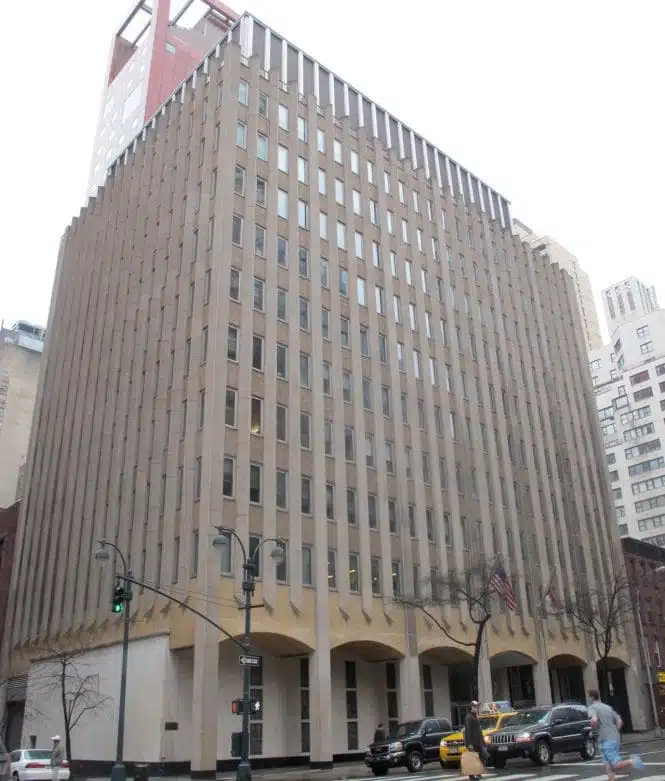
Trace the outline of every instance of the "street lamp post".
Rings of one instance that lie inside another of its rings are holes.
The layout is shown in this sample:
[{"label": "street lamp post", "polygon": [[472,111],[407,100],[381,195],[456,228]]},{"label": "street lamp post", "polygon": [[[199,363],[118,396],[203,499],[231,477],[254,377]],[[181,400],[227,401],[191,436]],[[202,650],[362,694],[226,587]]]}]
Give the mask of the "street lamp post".
[{"label": "street lamp post", "polygon": [[122,575],[123,631],[119,707],[117,733],[116,760],[110,776],[111,781],[126,781],[126,768],[123,760],[126,700],[128,651],[129,643],[129,605],[132,596],[130,584],[128,579],[131,575],[125,557],[116,545],[106,540],[99,540],[99,547],[94,556],[95,560],[103,564],[109,560],[110,556],[108,548],[113,549],[121,561],[123,570]]},{"label": "street lamp post", "polygon": [[[222,550],[230,548],[232,536],[238,542],[243,558],[243,577],[242,588],[244,596],[244,629],[243,646],[246,653],[251,653],[251,615],[252,605],[251,601],[255,590],[255,568],[261,548],[267,543],[276,543],[270,555],[272,562],[276,565],[283,563],[285,556],[279,540],[275,538],[269,538],[263,539],[250,556],[242,540],[234,530],[219,526],[213,541],[213,546]],[[251,781],[251,767],[249,759],[250,693],[250,665],[243,665],[243,695],[241,749],[241,757],[236,772],[236,781]]]}]

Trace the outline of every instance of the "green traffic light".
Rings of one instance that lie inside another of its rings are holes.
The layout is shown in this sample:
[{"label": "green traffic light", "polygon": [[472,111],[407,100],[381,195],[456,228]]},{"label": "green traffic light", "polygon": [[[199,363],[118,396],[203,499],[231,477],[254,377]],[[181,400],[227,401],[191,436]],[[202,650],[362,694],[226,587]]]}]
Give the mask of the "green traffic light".
[{"label": "green traffic light", "polygon": [[113,592],[112,605],[112,612],[115,614],[120,614],[124,612],[126,595],[122,586],[117,584]]}]

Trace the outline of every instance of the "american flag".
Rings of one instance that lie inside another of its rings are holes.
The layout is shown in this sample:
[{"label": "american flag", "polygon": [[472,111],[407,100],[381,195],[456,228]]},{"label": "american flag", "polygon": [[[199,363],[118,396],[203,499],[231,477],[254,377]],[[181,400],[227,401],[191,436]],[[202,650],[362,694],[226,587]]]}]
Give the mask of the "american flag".
[{"label": "american flag", "polygon": [[495,569],[490,582],[495,590],[503,599],[510,610],[514,611],[517,605],[515,595],[511,584],[503,567],[499,565]]}]

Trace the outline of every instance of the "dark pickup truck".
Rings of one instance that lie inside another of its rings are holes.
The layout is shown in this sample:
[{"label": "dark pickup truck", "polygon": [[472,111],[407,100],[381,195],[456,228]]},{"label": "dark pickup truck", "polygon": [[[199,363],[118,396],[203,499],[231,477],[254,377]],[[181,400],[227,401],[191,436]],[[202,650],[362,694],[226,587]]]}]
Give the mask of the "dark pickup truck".
[{"label": "dark pickup truck", "polygon": [[504,767],[508,759],[522,757],[530,758],[534,763],[543,766],[550,764],[555,754],[579,752],[584,760],[592,760],[597,754],[596,740],[590,721],[590,716],[585,706],[580,704],[563,704],[526,709],[508,717],[501,729],[486,737],[488,753],[488,763],[499,769]]},{"label": "dark pickup truck", "polygon": [[364,762],[376,776],[386,775],[391,767],[406,767],[409,772],[419,772],[427,762],[439,761],[439,749],[441,739],[453,731],[451,722],[446,719],[426,718],[421,720],[406,722],[399,725],[386,740],[370,744]]}]

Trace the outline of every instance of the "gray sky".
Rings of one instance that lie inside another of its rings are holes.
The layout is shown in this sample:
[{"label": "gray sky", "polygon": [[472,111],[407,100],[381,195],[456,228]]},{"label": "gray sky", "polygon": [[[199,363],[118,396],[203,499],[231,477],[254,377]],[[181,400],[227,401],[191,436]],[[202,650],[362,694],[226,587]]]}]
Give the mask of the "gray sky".
[{"label": "gray sky", "polygon": [[[665,3],[660,0],[415,0],[399,5],[389,0],[337,0],[325,3],[300,0],[226,0],[238,13],[247,10],[300,46],[496,188],[512,202],[513,215],[540,232],[551,235],[578,256],[597,290],[634,273],[655,286],[665,306],[665,255],[662,242],[653,236],[662,226],[665,201],[665,113],[663,106]],[[22,2],[4,13],[4,38],[0,59],[4,75],[2,145],[3,240],[0,286],[0,318],[46,323],[60,235],[82,206],[110,43],[132,0],[38,0],[28,19]]]}]

